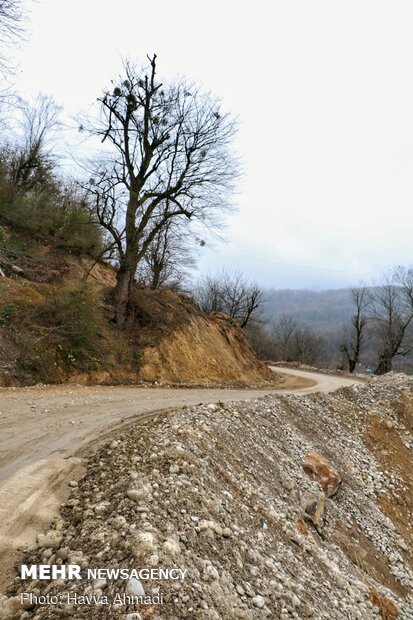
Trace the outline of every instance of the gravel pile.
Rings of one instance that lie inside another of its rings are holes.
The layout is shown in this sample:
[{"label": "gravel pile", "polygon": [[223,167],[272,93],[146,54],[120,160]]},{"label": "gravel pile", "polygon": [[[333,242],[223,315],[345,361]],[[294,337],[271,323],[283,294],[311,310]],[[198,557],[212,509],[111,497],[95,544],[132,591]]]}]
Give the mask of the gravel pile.
[{"label": "gravel pile", "polygon": [[[409,422],[413,408],[413,380],[399,374],[328,394],[269,396],[253,401],[191,407],[131,428],[90,456],[84,478],[71,484],[71,494],[52,530],[38,537],[39,549],[26,553],[26,564],[78,564],[85,567],[178,568],[188,571],[185,579],[172,581],[122,580],[19,582],[0,607],[0,618],[88,618],[244,620],[255,619],[413,619],[413,569],[406,531],[411,514],[411,454],[413,439]],[[107,596],[110,602],[126,591],[150,597],[162,594],[164,604],[108,605],[69,604],[47,605],[19,604],[18,592],[46,595],[73,593]],[[303,461],[314,452],[342,478],[336,492],[325,495],[319,483],[304,471]],[[384,431],[382,444],[370,447],[372,423]],[[381,456],[401,460],[392,468],[384,468]],[[400,454],[392,454],[390,438],[401,443]],[[311,512],[316,506],[320,512],[316,520]]]}]

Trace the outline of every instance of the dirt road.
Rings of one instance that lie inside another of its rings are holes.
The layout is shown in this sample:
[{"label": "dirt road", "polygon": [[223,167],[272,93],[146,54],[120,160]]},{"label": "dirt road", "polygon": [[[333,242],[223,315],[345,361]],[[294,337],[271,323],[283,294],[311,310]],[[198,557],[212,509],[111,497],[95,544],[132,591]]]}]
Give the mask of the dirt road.
[{"label": "dirt road", "polygon": [[[11,579],[13,562],[17,557],[19,550],[34,543],[36,534],[49,523],[67,494],[67,482],[82,474],[82,456],[96,446],[98,442],[114,433],[116,429],[157,414],[165,414],[169,410],[201,403],[253,399],[275,390],[197,389],[177,389],[124,387],[47,386],[30,388],[0,389],[0,421],[2,430],[0,440],[0,591]],[[313,385],[296,389],[282,389],[282,393],[306,393],[320,391],[327,392],[357,382],[353,380],[292,369],[276,368],[277,372],[310,379]]]}]

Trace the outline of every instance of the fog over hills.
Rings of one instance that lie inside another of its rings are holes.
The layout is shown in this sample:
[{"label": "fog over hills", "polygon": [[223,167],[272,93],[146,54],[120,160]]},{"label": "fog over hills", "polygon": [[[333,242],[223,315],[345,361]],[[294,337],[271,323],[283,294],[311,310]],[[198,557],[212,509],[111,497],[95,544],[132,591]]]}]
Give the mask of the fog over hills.
[{"label": "fog over hills", "polygon": [[346,288],[317,291],[302,289],[273,289],[265,290],[264,296],[266,301],[262,308],[265,319],[271,321],[281,314],[286,313],[291,315],[301,327],[309,327],[317,330],[324,331],[333,328],[337,329],[348,323],[354,311],[351,299],[350,289]]}]

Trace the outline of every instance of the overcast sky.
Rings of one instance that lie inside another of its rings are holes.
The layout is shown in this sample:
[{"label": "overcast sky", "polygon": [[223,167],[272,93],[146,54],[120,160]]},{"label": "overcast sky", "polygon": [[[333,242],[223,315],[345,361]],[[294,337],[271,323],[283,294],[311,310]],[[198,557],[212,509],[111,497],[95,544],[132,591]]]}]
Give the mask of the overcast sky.
[{"label": "overcast sky", "polygon": [[186,0],[162,0],[146,3],[135,0],[40,0],[30,5],[28,41],[18,55],[21,64],[16,87],[26,95],[44,91],[65,106],[67,117],[91,106],[103,88],[119,72],[122,56],[145,62],[145,54],[157,52],[159,73],[165,76],[186,75],[223,99],[223,108],[237,115],[241,123],[236,147],[246,170],[236,201],[239,211],[229,222],[227,234],[229,242],[204,253],[200,268],[212,272],[222,265],[238,268],[265,286],[325,288],[345,286],[373,278],[392,265],[413,263],[412,233],[413,221],[413,7],[412,1],[324,0],[261,0],[245,3],[233,0],[212,0],[202,3]]}]

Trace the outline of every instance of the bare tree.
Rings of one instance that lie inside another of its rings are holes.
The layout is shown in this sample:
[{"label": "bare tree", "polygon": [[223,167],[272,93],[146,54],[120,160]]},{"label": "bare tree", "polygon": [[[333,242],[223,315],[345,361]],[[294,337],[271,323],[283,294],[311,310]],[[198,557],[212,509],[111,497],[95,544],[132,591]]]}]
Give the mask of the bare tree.
[{"label": "bare tree", "polygon": [[324,348],[324,339],[307,328],[301,328],[293,317],[287,313],[283,313],[272,323],[270,334],[274,357],[279,361],[293,361],[308,364],[315,364],[321,361],[322,355]]},{"label": "bare tree", "polygon": [[19,191],[29,191],[45,187],[50,179],[52,170],[55,166],[55,160],[51,153],[52,137],[53,133],[59,125],[59,116],[62,108],[56,104],[52,97],[40,93],[32,103],[21,100],[18,101],[18,110],[21,114],[18,122],[17,131],[20,135],[17,145],[7,145],[3,147],[1,157],[5,161],[8,172],[9,178],[15,189]]},{"label": "bare tree", "polygon": [[239,272],[231,273],[224,270],[215,276],[206,276],[200,283],[197,288],[195,296],[201,308],[206,312],[223,312],[238,322],[242,329],[253,323],[259,321],[259,312],[264,301],[264,296],[262,291],[257,284],[246,280],[242,273]]},{"label": "bare tree", "polygon": [[272,337],[277,357],[281,360],[290,361],[295,358],[292,357],[293,353],[292,348],[294,335],[298,332],[298,325],[294,318],[289,313],[282,313],[273,323],[271,331],[272,333]]},{"label": "bare tree", "polygon": [[315,365],[321,362],[323,357],[324,343],[323,338],[307,328],[300,328],[294,334],[291,348],[292,352],[292,359],[301,363]]},{"label": "bare tree", "polygon": [[137,270],[137,279],[152,289],[166,287],[178,290],[182,290],[191,270],[197,266],[194,252],[196,240],[184,221],[182,226],[177,217],[168,221],[157,233],[148,248],[146,253]]},{"label": "bare tree", "polygon": [[15,45],[17,41],[21,40],[23,33],[23,23],[25,14],[22,0],[0,0],[0,76],[4,78],[13,70],[8,51],[11,47]]},{"label": "bare tree", "polygon": [[413,268],[399,267],[384,275],[382,281],[370,291],[371,305],[371,316],[374,322],[374,330],[378,344],[378,363],[374,374],[384,374],[392,370],[393,361],[395,356],[406,356],[413,351],[413,340],[411,330],[413,318]]},{"label": "bare tree", "polygon": [[365,287],[351,289],[351,295],[355,310],[355,313],[351,319],[352,332],[350,336],[350,340],[340,345],[340,351],[345,354],[347,363],[350,373],[353,373],[359,361],[363,343],[365,339],[366,329],[368,319],[367,318],[366,311],[370,303],[369,290]]},{"label": "bare tree", "polygon": [[209,95],[201,93],[194,85],[179,81],[163,85],[157,78],[156,55],[149,58],[149,67],[145,70],[137,70],[129,61],[124,64],[124,75],[118,79],[111,90],[105,91],[100,99],[100,118],[88,127],[88,131],[111,146],[111,150],[100,164],[89,186],[90,194],[94,197],[96,213],[101,224],[113,238],[119,252],[119,266],[115,291],[115,322],[121,328],[125,324],[129,298],[137,267],[158,233],[172,218],[185,218],[212,225],[225,209],[229,209],[229,191],[233,186],[237,168],[229,148],[235,131],[234,121],[220,110],[220,102]]}]

